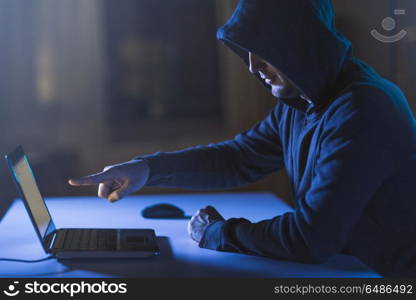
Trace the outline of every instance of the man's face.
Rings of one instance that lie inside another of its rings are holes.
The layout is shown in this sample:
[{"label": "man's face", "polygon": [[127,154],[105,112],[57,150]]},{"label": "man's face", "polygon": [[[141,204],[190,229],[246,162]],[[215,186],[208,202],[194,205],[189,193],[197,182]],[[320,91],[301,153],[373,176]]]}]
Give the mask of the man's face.
[{"label": "man's face", "polygon": [[254,74],[259,73],[260,77],[269,85],[271,86],[271,91],[273,95],[278,98],[294,98],[300,96],[300,92],[296,86],[286,77],[273,66],[264,60],[249,51],[249,68],[250,72]]}]

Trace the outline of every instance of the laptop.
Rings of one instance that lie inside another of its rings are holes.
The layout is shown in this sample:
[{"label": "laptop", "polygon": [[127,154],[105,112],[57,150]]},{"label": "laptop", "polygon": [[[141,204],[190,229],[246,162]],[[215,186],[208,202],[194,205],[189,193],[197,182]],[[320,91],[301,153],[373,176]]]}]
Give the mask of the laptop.
[{"label": "laptop", "polygon": [[155,233],[153,229],[124,229],[110,228],[106,229],[98,228],[56,228],[49,211],[36,183],[35,177],[23,148],[19,146],[12,152],[5,156],[12,176],[16,184],[19,193],[24,203],[37,235],[46,253],[52,254],[58,258],[62,259],[83,258],[138,258],[151,257],[159,254],[159,249]]}]

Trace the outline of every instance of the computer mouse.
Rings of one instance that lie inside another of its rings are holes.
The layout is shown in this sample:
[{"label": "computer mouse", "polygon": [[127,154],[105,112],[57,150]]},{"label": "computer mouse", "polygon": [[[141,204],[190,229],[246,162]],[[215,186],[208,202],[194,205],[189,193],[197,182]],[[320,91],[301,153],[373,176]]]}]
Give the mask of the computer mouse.
[{"label": "computer mouse", "polygon": [[165,203],[161,203],[159,204],[152,205],[147,207],[142,210],[142,216],[145,218],[168,219],[183,219],[187,218],[185,215],[184,211],[178,207],[174,205]]}]

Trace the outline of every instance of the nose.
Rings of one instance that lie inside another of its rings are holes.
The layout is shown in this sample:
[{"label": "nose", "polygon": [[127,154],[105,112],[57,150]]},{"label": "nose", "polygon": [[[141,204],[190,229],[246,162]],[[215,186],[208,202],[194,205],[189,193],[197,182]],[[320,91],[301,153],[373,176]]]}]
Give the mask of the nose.
[{"label": "nose", "polygon": [[260,71],[265,68],[265,63],[257,56],[254,54],[250,52],[249,53],[249,71],[253,74],[254,74]]}]

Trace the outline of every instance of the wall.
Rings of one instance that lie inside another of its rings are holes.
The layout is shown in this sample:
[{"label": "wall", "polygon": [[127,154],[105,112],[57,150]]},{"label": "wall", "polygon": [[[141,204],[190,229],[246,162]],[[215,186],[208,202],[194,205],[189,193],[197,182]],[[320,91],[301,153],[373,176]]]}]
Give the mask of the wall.
[{"label": "wall", "polygon": [[[106,122],[108,87],[108,63],[105,52],[105,24],[101,0],[39,0],[35,1],[13,0],[1,0],[0,5],[0,18],[3,24],[0,28],[0,66],[0,127],[3,133],[0,148],[1,153],[9,152],[16,144],[23,144],[30,156],[42,191],[47,196],[52,196],[96,194],[96,188],[73,189],[67,185],[65,179],[100,171],[104,166],[127,160],[137,155],[159,151],[174,151],[190,146],[225,140],[250,127],[263,118],[275,104],[275,100],[249,72],[241,60],[218,42],[219,78],[223,112],[223,120],[215,123],[199,123],[197,130],[187,122],[164,123],[164,121],[143,125],[148,132],[161,132],[167,126],[176,133],[174,137],[165,134],[144,139],[131,136],[115,142],[108,135],[111,125]],[[416,34],[414,13],[416,2],[412,0],[405,1],[375,0],[333,0],[338,14],[337,25],[353,41],[355,54],[371,65],[385,77],[399,84],[405,92],[412,107],[416,109],[414,78],[416,70],[414,57]],[[390,15],[396,4],[406,8],[409,13],[398,20],[398,25],[408,31],[407,37],[397,44],[382,44],[372,38],[369,32],[374,28],[380,29],[380,23],[383,18]],[[292,200],[286,174],[283,170],[257,183],[238,190],[271,190],[291,204]],[[17,196],[4,162],[0,166],[0,185],[2,192],[0,204],[0,215],[5,211],[11,200]],[[236,0],[215,0],[218,26],[223,24],[232,13]],[[142,193],[186,192],[181,190],[148,188]]]}]

